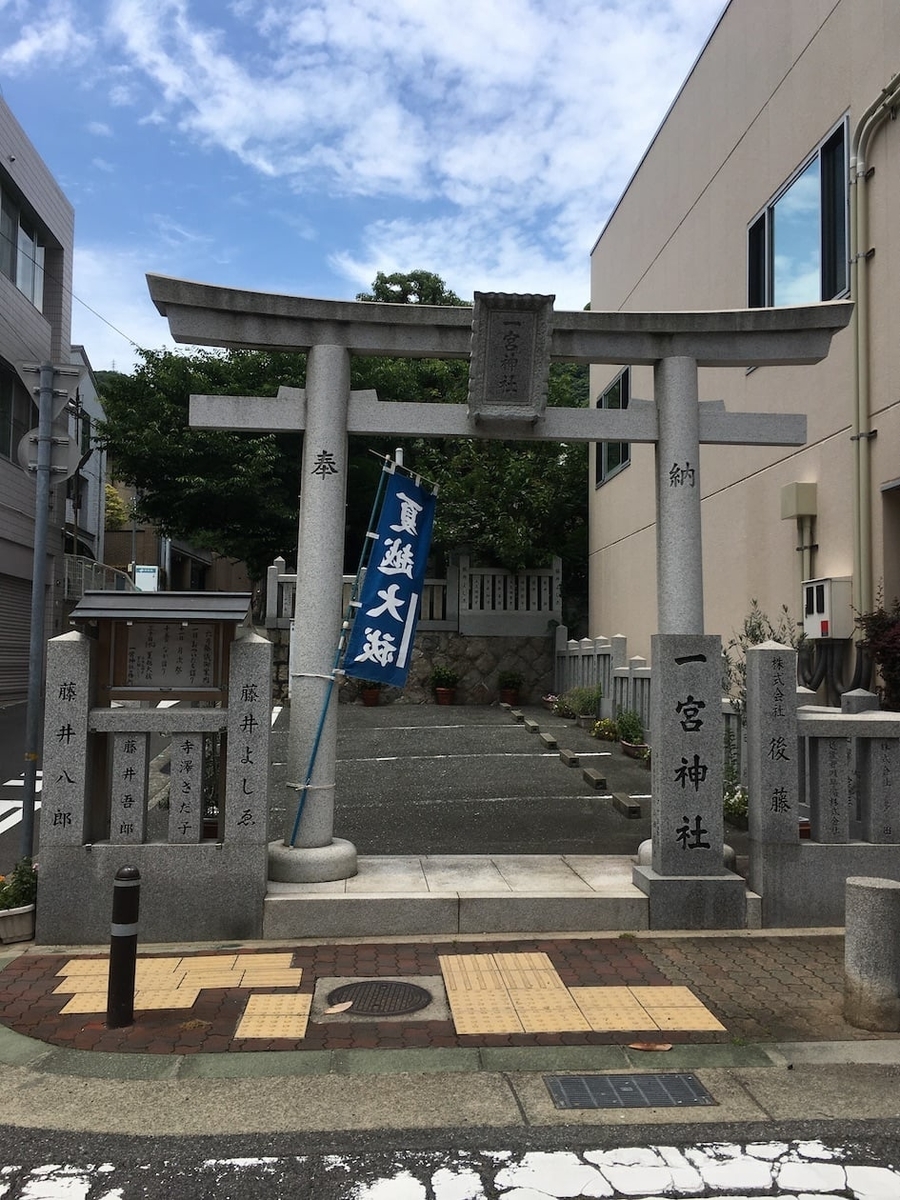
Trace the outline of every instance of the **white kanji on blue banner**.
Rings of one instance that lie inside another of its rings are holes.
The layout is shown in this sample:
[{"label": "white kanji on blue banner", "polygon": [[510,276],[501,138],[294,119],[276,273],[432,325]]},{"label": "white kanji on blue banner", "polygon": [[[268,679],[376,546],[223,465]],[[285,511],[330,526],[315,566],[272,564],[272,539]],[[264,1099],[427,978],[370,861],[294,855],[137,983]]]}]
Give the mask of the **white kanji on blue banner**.
[{"label": "white kanji on blue banner", "polygon": [[345,675],[403,687],[407,679],[414,636],[419,615],[434,518],[435,495],[411,479],[394,473],[389,477],[374,544],[344,659]]}]

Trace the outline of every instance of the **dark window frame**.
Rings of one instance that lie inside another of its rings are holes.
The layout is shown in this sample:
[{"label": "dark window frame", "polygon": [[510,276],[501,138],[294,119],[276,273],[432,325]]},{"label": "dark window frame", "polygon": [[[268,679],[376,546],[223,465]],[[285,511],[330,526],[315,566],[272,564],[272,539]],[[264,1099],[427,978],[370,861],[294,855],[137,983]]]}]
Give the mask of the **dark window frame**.
[{"label": "dark window frame", "polygon": [[[603,441],[595,443],[595,487],[600,487],[631,464],[630,442],[614,441]],[[601,409],[627,409],[631,398],[631,367],[625,367],[606,387],[596,401],[596,408]]]},{"label": "dark window frame", "polygon": [[847,149],[848,122],[846,116],[835,126],[750,223],[747,230],[747,307],[771,307],[775,305],[775,225],[776,207],[813,163],[819,163],[819,285],[817,303],[846,295],[849,289],[848,234],[849,208],[849,187]]}]

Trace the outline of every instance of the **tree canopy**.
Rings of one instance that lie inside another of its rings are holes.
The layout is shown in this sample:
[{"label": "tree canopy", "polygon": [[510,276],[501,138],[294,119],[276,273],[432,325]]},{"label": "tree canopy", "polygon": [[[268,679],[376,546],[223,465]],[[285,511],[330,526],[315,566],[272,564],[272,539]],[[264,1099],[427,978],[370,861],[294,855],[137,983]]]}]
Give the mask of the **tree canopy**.
[{"label": "tree canopy", "polygon": [[[161,532],[246,562],[252,575],[260,579],[276,554],[291,562],[295,553],[302,434],[255,435],[224,430],[196,431],[188,425],[189,394],[274,395],[280,385],[304,386],[305,355],[289,353],[196,350],[190,352],[144,351],[133,374],[103,373],[100,389],[106,416],[97,433],[111,455],[115,477],[137,489],[139,516],[158,525]],[[380,466],[370,449],[385,455],[402,443],[409,468],[440,485],[434,542],[443,551],[465,550],[482,563],[516,569],[544,565],[554,553],[563,557],[568,595],[584,593],[587,555],[587,450],[584,444],[463,439],[399,439],[351,438],[345,569],[355,570]],[[351,363],[351,387],[374,389],[382,400],[465,404],[469,366],[462,361],[356,358]],[[464,304],[436,274],[418,270],[407,274],[378,274],[371,291],[358,299],[393,303]],[[586,405],[588,396],[587,367],[553,365],[548,398],[551,405]]]}]

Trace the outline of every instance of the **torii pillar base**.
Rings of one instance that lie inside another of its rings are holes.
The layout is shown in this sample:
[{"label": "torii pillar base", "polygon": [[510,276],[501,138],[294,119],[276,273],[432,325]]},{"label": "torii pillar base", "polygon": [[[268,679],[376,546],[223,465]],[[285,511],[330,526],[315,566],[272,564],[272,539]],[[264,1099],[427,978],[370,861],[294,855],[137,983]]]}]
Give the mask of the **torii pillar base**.
[{"label": "torii pillar base", "polygon": [[700,876],[662,876],[648,866],[635,866],[632,872],[632,881],[649,899],[649,930],[677,929],[686,930],[742,929],[747,927],[746,885],[744,879],[732,873]]},{"label": "torii pillar base", "polygon": [[357,874],[357,851],[353,844],[343,839],[334,838],[331,843],[320,847],[291,847],[280,840],[269,843],[269,854],[268,879],[273,882],[290,883],[322,883],[349,878]]}]

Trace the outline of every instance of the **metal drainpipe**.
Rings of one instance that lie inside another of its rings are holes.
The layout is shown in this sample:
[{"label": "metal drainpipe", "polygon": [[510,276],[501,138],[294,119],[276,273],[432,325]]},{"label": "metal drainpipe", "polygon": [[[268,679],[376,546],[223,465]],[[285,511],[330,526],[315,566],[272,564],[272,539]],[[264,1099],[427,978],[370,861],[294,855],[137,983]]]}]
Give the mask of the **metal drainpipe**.
[{"label": "metal drainpipe", "polygon": [[868,207],[866,197],[859,189],[866,183],[866,157],[869,141],[877,128],[892,112],[892,104],[900,88],[900,74],[897,74],[864,113],[852,135],[849,170],[850,196],[850,296],[855,301],[853,319],[854,341],[854,408],[853,415],[854,475],[853,515],[854,523],[854,598],[859,612],[871,611],[873,601],[872,570],[872,553],[870,419],[869,325],[868,287],[864,267],[868,260]]}]

